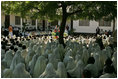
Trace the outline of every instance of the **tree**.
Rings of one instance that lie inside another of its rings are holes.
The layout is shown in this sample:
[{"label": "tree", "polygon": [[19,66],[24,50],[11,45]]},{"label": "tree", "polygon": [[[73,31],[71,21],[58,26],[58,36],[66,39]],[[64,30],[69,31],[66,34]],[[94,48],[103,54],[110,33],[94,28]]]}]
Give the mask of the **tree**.
[{"label": "tree", "polygon": [[110,1],[106,2],[101,2],[100,4],[101,8],[102,6],[101,11],[103,11],[99,13],[102,14],[104,20],[109,21],[113,21],[113,33],[115,30],[115,20],[117,17],[117,2],[115,1]]},{"label": "tree", "polygon": [[[103,13],[103,10],[106,9],[107,9],[108,6],[113,3],[118,3],[115,1],[16,1],[18,2],[14,1],[2,1],[2,7],[4,11],[5,9],[5,12],[10,13],[21,13],[19,14],[23,17],[27,15],[33,18],[39,18],[44,20],[45,19],[55,20],[56,19],[61,19],[61,23],[59,37],[59,43],[64,45],[63,46],[65,47],[66,45],[64,44],[63,35],[64,32],[67,19],[74,19],[72,20],[79,19],[86,19],[97,20],[109,15],[110,12]],[[105,6],[107,7],[105,8],[103,9],[104,5]],[[113,6],[112,4],[110,7]],[[106,10],[104,10],[106,11],[108,10]],[[116,13],[115,11],[114,13]],[[116,9],[116,6],[115,7]],[[105,15],[106,14],[108,15]]]}]

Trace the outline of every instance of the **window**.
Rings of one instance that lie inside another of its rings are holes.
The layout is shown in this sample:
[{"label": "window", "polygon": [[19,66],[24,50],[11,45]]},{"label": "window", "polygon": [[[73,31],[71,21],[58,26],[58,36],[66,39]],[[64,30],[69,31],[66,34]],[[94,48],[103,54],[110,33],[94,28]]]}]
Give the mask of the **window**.
[{"label": "window", "polygon": [[111,22],[109,21],[99,20],[99,26],[111,26]]},{"label": "window", "polygon": [[89,26],[89,20],[79,20],[79,26]]},{"label": "window", "polygon": [[15,25],[20,25],[21,23],[20,17],[19,16],[15,16]]},{"label": "window", "polygon": [[35,25],[36,23],[36,21],[34,20],[32,20],[32,25]]}]

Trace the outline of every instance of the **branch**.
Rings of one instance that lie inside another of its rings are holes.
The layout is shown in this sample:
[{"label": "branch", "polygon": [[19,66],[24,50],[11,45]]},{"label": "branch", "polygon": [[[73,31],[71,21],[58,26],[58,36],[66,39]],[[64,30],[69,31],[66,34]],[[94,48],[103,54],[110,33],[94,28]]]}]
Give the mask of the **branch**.
[{"label": "branch", "polygon": [[68,15],[69,16],[70,16],[77,13],[84,11],[80,9],[81,10],[77,10],[71,13],[67,13]]}]

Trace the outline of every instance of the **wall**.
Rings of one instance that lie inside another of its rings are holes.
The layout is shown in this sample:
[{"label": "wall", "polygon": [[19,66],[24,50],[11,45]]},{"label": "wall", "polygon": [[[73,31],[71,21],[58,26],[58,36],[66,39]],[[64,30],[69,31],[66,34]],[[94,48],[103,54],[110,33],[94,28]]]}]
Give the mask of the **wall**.
[{"label": "wall", "polygon": [[[90,25],[88,26],[79,26],[79,20],[75,20],[74,22],[73,20],[73,27],[75,30],[75,32],[82,33],[96,33],[96,29],[98,25],[99,27],[100,29],[107,30],[112,30],[113,26],[113,22],[111,22],[111,27],[108,27],[104,26],[106,27],[100,26],[99,25],[99,23],[95,21],[90,21]],[[21,27],[21,25],[15,25],[15,15],[10,15],[10,25],[17,26],[17,27]],[[5,16],[2,12],[1,19],[1,25],[4,26]],[[32,23],[31,19],[26,20],[31,24],[28,26],[36,27],[36,25],[32,26],[31,23],[32,25],[31,21]],[[71,26],[70,21],[67,21],[66,25],[68,25],[70,27]],[[117,29],[117,20],[116,18],[115,27],[116,25],[115,29]],[[58,22],[59,26],[61,22],[59,20]],[[48,23],[47,22],[47,24],[48,24]]]},{"label": "wall", "polygon": [[[112,31],[113,26],[113,22],[111,22],[111,26],[99,26],[99,25],[99,23],[95,21],[90,21],[90,22],[89,26],[79,26],[79,20],[75,20],[74,22],[73,20],[73,27],[75,30],[75,32],[82,33],[96,33],[96,27],[97,29],[98,25],[100,29],[107,30],[107,31],[110,30]],[[117,26],[117,20],[115,25]]]},{"label": "wall", "polygon": [[1,12],[1,26],[4,26],[5,19],[5,15]]}]

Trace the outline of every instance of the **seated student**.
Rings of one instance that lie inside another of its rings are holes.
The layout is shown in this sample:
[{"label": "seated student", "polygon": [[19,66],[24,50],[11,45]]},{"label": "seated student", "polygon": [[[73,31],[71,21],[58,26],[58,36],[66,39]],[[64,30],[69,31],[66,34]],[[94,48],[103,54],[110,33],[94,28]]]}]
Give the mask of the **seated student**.
[{"label": "seated student", "polygon": [[103,75],[102,75],[98,78],[116,78],[116,74],[112,73],[114,72],[114,70],[113,66],[106,66],[103,70]]},{"label": "seated student", "polygon": [[16,53],[18,49],[16,48],[14,48],[14,52]]},{"label": "seated student", "polygon": [[89,64],[94,64],[95,60],[94,57],[89,57],[88,61],[86,62]]},{"label": "seated student", "polygon": [[111,66],[112,62],[113,61],[109,58],[107,58],[107,60],[105,62],[105,66]]},{"label": "seated student", "polygon": [[21,55],[23,58],[27,58],[26,57],[28,53],[26,49],[26,45],[23,45],[22,48],[23,50],[21,51]]},{"label": "seated student", "polygon": [[14,50],[14,46],[11,46],[10,49],[13,50]]},{"label": "seated student", "polygon": [[105,61],[104,69],[106,67],[110,67],[108,66],[112,67],[113,72],[116,73],[115,70],[114,66],[111,64],[113,63],[111,59],[110,58],[106,58],[108,59]]},{"label": "seated student", "polygon": [[5,55],[5,51],[6,47],[5,45],[2,45],[1,54],[1,61],[3,59]]},{"label": "seated student", "polygon": [[90,71],[91,73],[91,77],[97,77],[97,73],[95,72],[97,72],[95,64],[94,66],[95,61],[94,57],[89,57],[88,62],[87,60],[88,65],[86,65],[84,69]]},{"label": "seated student", "polygon": [[83,72],[83,78],[91,78],[91,72],[90,71],[85,69]]},{"label": "seated student", "polygon": [[101,36],[100,38],[96,38],[96,43],[98,43],[102,51],[103,48],[104,50],[104,45],[103,44]]}]

